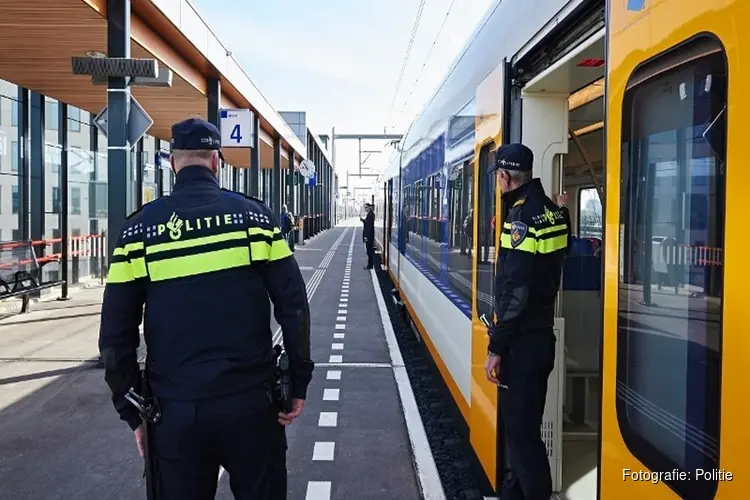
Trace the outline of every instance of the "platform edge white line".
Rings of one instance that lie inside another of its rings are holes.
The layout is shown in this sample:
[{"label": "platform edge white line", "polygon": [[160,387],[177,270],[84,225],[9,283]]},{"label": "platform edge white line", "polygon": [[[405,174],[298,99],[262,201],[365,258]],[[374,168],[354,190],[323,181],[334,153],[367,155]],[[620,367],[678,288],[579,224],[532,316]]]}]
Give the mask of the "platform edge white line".
[{"label": "platform edge white line", "polygon": [[389,316],[375,270],[371,269],[371,276],[383,328],[390,354],[402,408],[413,453],[415,470],[418,478],[423,500],[446,500],[445,494],[432,451],[429,444],[415,398]]}]

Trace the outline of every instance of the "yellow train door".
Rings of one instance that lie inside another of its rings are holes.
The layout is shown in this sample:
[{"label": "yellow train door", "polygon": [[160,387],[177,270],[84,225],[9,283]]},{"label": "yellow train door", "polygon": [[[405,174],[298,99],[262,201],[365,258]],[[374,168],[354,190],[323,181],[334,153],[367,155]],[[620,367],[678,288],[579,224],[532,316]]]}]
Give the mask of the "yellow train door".
[{"label": "yellow train door", "polygon": [[739,62],[740,47],[750,43],[744,21],[750,20],[750,6],[740,1],[709,2],[665,0],[661,2],[644,0],[609,2],[609,38],[607,88],[607,162],[602,422],[599,481],[600,499],[746,498],[749,484],[746,454],[748,405],[742,380],[750,359],[750,342],[746,333],[750,312],[743,300],[747,273],[732,261],[732,250],[738,253],[746,231],[739,204],[745,199],[749,178],[742,142],[746,126],[748,68]]}]

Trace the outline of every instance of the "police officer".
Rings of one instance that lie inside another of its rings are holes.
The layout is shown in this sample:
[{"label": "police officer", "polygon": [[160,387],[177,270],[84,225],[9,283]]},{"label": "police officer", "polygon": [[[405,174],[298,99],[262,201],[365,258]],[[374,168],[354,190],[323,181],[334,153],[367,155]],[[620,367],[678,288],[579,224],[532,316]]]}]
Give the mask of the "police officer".
[{"label": "police officer", "polygon": [[[134,433],[142,456],[143,427],[136,409],[122,397],[131,387],[139,388],[139,367],[136,356],[141,318],[148,352],[147,367],[151,388],[161,407],[162,420],[152,427],[158,488],[162,499],[214,499],[220,465],[228,472],[234,498],[249,500],[286,498],[285,427],[301,414],[313,369],[309,343],[309,308],[303,278],[268,206],[258,199],[221,189],[217,180],[222,156],[219,131],[212,125],[196,118],[173,125],[171,163],[177,179],[171,195],[154,200],[127,218],[114,251],[102,307],[99,346],[115,408]],[[284,415],[270,396],[276,357],[271,344],[269,296],[290,358],[292,381],[292,412]]]},{"label": "police officer", "polygon": [[496,171],[502,190],[502,204],[510,209],[502,227],[501,244],[496,274],[495,303],[497,322],[491,329],[487,360],[485,366],[487,380],[499,385],[499,404],[505,428],[510,470],[502,484],[501,498],[511,500],[548,500],[552,492],[551,475],[545,446],[540,431],[544,411],[548,379],[554,364],[556,340],[553,331],[556,298],[560,284],[562,267],[570,237],[570,225],[567,209],[559,207],[547,197],[539,179],[532,179],[533,153],[523,144],[508,144],[497,149],[495,164],[489,170]]},{"label": "police officer", "polygon": [[368,270],[373,268],[374,252],[374,218],[375,218],[372,205],[366,202],[364,206],[366,213],[365,219],[359,218],[363,223],[363,241],[365,245],[368,261],[364,269]]}]

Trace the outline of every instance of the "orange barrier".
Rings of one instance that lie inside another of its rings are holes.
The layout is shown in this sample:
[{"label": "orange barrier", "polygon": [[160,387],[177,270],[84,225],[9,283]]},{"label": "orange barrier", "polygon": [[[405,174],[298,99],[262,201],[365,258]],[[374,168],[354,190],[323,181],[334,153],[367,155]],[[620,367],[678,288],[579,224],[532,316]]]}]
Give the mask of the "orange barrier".
[{"label": "orange barrier", "polygon": [[655,249],[653,260],[657,263],[671,265],[689,265],[696,266],[717,267],[722,265],[723,250],[720,248],[704,246],[679,245],[677,246],[667,246],[664,248],[659,248],[658,255]]},{"label": "orange barrier", "polygon": [[[94,258],[100,258],[106,255],[106,235],[85,235],[83,236],[76,236],[68,238],[68,254],[69,258],[75,257]],[[28,241],[14,241],[8,242],[0,243],[0,251],[21,248],[28,246]],[[31,243],[33,247],[45,247],[63,243],[63,238],[56,238],[45,240],[36,240]],[[56,261],[60,261],[63,255],[61,251],[57,253],[49,253],[37,258],[38,263],[43,263]],[[29,264],[33,262],[32,258],[18,262],[18,264]],[[0,268],[7,268],[11,264],[0,264]]]}]

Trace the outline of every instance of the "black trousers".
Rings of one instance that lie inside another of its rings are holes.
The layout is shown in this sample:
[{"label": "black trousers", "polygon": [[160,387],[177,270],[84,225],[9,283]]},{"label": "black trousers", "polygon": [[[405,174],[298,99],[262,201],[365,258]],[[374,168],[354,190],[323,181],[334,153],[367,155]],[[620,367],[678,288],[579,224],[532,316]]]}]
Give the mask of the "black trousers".
[{"label": "black trousers", "polygon": [[368,259],[367,264],[368,269],[373,267],[374,253],[374,241],[372,241],[372,238],[368,238],[368,239],[365,243],[366,251]]},{"label": "black trousers", "polygon": [[552,492],[552,482],[546,448],[541,436],[541,428],[548,386],[548,379],[554,365],[555,349],[555,339],[553,329],[545,329],[519,332],[506,355],[501,357],[499,379],[499,402],[506,435],[506,446],[510,467],[502,483],[500,494],[501,500],[549,500]]},{"label": "black trousers", "polygon": [[163,500],[213,500],[216,495],[220,465],[225,469],[233,495],[236,500],[285,500],[287,492],[286,439],[284,428],[277,421],[277,408],[271,405],[264,390],[255,390],[220,398],[196,401],[184,401],[160,400],[163,416],[161,422],[153,427],[153,436],[156,459],[156,480]]}]

